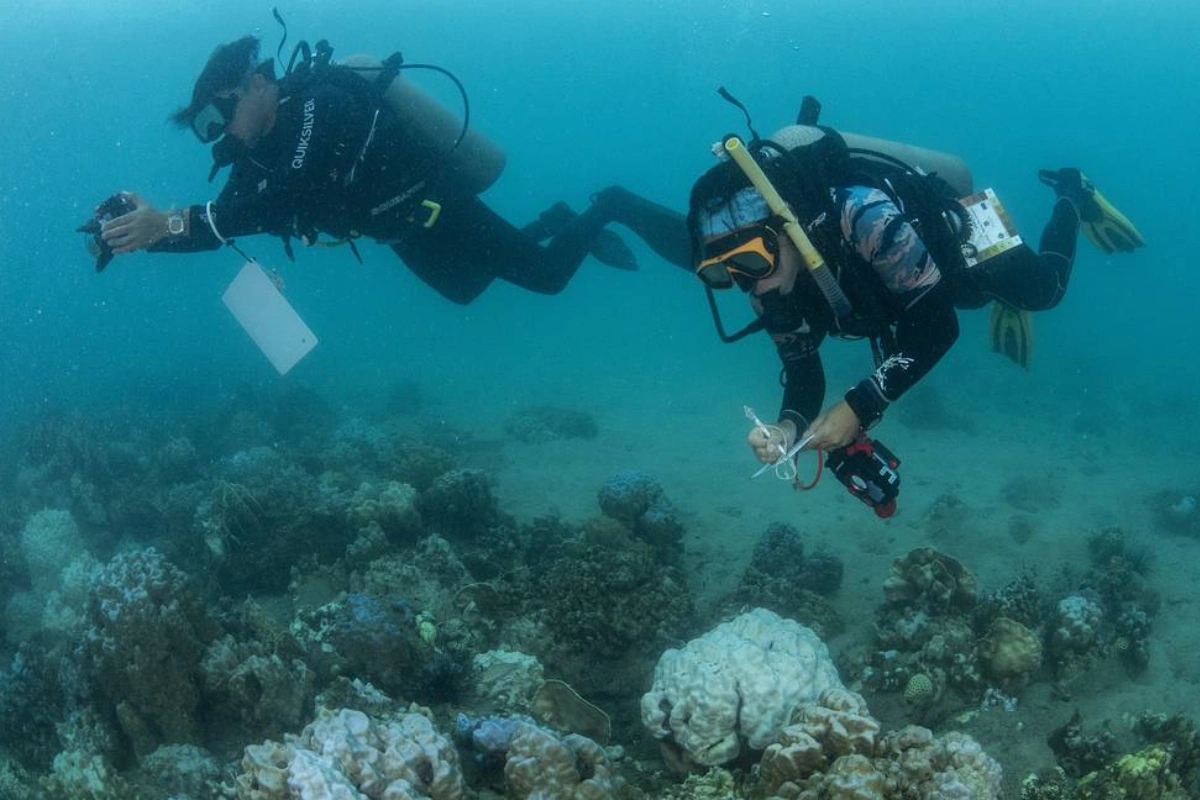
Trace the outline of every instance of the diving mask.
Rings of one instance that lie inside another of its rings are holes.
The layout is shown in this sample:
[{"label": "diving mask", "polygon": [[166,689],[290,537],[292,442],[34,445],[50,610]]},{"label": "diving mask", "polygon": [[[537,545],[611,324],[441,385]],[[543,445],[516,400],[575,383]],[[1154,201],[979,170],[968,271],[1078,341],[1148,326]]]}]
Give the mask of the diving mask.
[{"label": "diving mask", "polygon": [[191,128],[200,141],[206,144],[211,143],[222,137],[229,122],[233,119],[241,94],[234,93],[223,96],[214,96],[193,118],[191,122]]},{"label": "diving mask", "polygon": [[714,289],[727,289],[736,282],[742,290],[748,290],[753,282],[766,278],[774,273],[778,262],[779,247],[777,230],[780,220],[772,218],[759,225],[743,229],[704,245],[704,257],[696,267],[695,272],[705,285]]}]

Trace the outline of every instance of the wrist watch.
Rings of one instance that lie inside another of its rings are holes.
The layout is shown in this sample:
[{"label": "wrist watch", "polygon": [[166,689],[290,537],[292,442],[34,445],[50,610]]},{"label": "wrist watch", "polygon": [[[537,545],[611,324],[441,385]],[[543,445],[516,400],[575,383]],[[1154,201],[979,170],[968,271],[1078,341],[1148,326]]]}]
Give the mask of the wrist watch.
[{"label": "wrist watch", "polygon": [[181,213],[173,213],[167,217],[167,230],[169,235],[173,237],[184,235],[185,230],[185,221]]}]

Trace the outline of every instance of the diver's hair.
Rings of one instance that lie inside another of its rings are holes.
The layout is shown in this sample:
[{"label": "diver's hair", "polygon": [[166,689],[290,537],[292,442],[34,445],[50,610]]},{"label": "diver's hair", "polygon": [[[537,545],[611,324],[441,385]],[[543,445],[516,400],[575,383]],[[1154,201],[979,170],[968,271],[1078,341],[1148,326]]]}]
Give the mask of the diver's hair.
[{"label": "diver's hair", "polygon": [[[169,118],[170,123],[182,128],[188,128],[196,116],[218,93],[234,88],[241,84],[252,66],[257,62],[261,39],[252,35],[247,35],[237,40],[219,45],[210,56],[204,68],[194,84],[191,102],[172,113]],[[256,70],[274,77],[273,60],[257,66]]]}]

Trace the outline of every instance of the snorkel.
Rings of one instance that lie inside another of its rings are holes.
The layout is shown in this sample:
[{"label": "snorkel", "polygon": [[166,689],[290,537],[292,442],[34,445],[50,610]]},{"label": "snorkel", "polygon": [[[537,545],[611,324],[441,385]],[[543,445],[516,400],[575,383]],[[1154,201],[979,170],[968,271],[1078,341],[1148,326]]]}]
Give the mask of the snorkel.
[{"label": "snorkel", "polygon": [[852,307],[832,272],[819,252],[811,242],[791,207],[782,197],[739,137],[735,135],[728,135],[721,144],[722,151],[736,163],[754,187],[763,197],[771,211],[783,220],[783,229],[800,254],[806,267],[837,317],[842,318],[851,313]]}]

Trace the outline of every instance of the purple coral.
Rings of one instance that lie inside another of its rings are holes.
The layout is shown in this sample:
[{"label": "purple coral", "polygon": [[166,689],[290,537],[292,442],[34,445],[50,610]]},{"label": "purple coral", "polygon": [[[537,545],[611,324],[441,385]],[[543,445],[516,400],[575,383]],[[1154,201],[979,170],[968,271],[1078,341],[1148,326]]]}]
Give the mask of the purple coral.
[{"label": "purple coral", "polygon": [[364,677],[387,691],[406,691],[411,689],[419,662],[419,643],[414,622],[414,612],[405,600],[396,596],[383,598],[361,593],[349,593],[341,603],[331,606],[326,621],[327,639],[344,663],[343,672]]},{"label": "purple coral", "polygon": [[683,527],[674,508],[655,479],[637,470],[631,470],[619,474],[607,480],[599,492],[598,501],[602,512],[607,516],[621,523],[638,537],[658,548],[670,550],[678,548],[683,537]]},{"label": "purple coral", "polygon": [[475,763],[486,768],[502,768],[513,737],[521,724],[536,725],[532,718],[522,715],[471,717],[464,713],[457,715],[454,735],[457,740],[465,745]]}]

